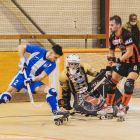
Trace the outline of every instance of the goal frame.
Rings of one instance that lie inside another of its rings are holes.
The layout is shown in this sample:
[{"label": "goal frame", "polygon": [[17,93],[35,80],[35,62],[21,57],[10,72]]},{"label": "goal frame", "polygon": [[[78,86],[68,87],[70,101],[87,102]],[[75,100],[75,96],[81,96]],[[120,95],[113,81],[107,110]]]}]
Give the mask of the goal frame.
[{"label": "goal frame", "polygon": [[[96,49],[92,48],[94,49],[63,49],[63,57],[62,55],[59,59],[59,73],[61,73],[64,69],[64,54],[67,53],[99,53],[100,51],[100,53],[104,52],[102,53],[109,52],[109,48],[98,48],[100,49],[94,48]],[[62,99],[62,89],[60,85],[60,93],[59,91],[60,95],[60,99]],[[121,52],[120,49],[115,49],[115,52]]]}]

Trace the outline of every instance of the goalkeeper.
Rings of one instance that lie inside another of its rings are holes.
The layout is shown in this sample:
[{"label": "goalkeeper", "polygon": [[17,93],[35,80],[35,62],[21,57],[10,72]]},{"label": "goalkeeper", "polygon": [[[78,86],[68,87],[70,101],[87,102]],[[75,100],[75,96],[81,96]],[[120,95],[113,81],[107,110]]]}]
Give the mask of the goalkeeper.
[{"label": "goalkeeper", "polygon": [[[59,81],[62,88],[62,98],[64,99],[60,99],[58,102],[60,107],[61,106],[63,107],[67,110],[71,110],[72,108],[70,103],[71,97],[71,92],[75,98],[73,107],[74,106],[78,103],[81,97],[83,98],[87,92],[92,90],[97,84],[105,75],[105,71],[101,72],[100,74],[93,68],[88,64],[86,63],[81,63],[80,57],[74,54],[70,55],[69,55],[66,60],[66,69],[64,69],[61,73],[59,77]],[[81,112],[87,114],[93,115],[97,115],[96,112],[102,108],[104,103],[104,100],[100,99],[99,98],[101,94],[105,99],[107,93],[106,93],[103,88],[103,84],[101,84],[93,93],[82,105],[77,107],[76,110],[77,112]],[[118,105],[121,101],[122,95],[117,88],[116,91],[117,93],[113,103]],[[87,75],[89,75],[95,77],[89,84],[88,82]]]}]

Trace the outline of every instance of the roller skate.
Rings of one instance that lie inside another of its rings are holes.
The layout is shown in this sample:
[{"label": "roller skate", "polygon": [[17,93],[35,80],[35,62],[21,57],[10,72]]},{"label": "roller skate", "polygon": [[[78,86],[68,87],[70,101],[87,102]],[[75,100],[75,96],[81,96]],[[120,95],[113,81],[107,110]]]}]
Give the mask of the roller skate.
[{"label": "roller skate", "polygon": [[117,122],[121,122],[125,121],[126,107],[124,105],[120,104],[120,106],[118,110],[116,115],[117,117]]},{"label": "roller skate", "polygon": [[68,111],[54,110],[53,113],[53,117],[55,124],[55,125],[59,126],[60,125],[64,122],[68,121],[71,116],[70,117],[70,112]]},{"label": "roller skate", "polygon": [[64,109],[66,108],[60,107],[60,110],[65,112],[68,111],[70,112],[70,115],[74,115],[75,113],[74,109],[72,108],[69,110]]},{"label": "roller skate", "polygon": [[102,120],[106,119],[105,118],[109,119],[113,119],[113,110],[112,106],[108,106],[105,104],[103,108],[99,111],[96,113],[98,114],[97,117]]}]

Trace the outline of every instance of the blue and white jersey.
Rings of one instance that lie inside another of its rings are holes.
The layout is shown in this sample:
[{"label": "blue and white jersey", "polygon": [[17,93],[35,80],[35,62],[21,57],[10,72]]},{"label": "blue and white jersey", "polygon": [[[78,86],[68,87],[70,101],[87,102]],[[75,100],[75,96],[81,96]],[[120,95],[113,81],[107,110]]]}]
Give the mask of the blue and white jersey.
[{"label": "blue and white jersey", "polygon": [[32,53],[31,54],[28,59],[27,62],[27,70],[26,68],[27,75],[32,77],[37,76],[40,74],[41,74],[42,71],[45,71],[47,74],[48,75],[56,68],[56,64],[55,60],[54,62],[48,61],[50,60],[45,59],[45,55],[47,51],[46,49],[38,47],[39,46],[30,45],[26,45],[26,52]]}]

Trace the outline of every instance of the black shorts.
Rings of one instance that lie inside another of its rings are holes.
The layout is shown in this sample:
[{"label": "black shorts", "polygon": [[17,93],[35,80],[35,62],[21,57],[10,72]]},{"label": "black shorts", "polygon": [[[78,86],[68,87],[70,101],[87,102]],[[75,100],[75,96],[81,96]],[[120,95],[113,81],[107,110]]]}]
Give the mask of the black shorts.
[{"label": "black shorts", "polygon": [[127,77],[130,72],[134,72],[138,74],[139,74],[140,70],[140,63],[133,63],[129,64],[125,63],[117,63],[116,66],[113,66],[113,70],[117,73],[122,76]]}]

